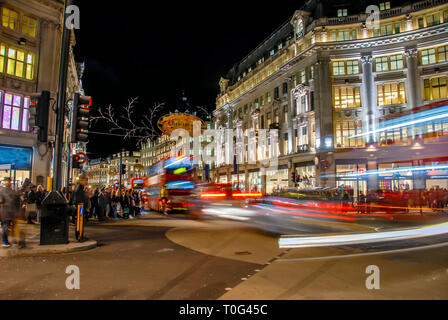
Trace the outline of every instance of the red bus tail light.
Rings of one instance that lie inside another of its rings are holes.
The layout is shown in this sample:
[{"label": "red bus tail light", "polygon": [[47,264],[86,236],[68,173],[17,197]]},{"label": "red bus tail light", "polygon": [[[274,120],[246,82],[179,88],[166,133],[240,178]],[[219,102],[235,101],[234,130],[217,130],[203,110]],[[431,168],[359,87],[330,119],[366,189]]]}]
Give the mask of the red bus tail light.
[{"label": "red bus tail light", "polygon": [[224,198],[228,195],[225,193],[217,193],[209,192],[205,192],[200,195],[201,198]]},{"label": "red bus tail light", "polygon": [[263,194],[261,193],[254,193],[248,192],[250,193],[238,192],[234,192],[232,195],[232,197],[239,198],[250,198],[263,197]]}]

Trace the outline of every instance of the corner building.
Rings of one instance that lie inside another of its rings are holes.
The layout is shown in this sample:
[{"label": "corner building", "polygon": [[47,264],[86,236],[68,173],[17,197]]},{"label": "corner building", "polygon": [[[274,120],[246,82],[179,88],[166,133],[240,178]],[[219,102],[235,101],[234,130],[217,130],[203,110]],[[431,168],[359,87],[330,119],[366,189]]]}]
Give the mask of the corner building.
[{"label": "corner building", "polygon": [[[341,1],[309,1],[284,24],[245,58],[234,66],[220,81],[221,92],[217,98],[217,107],[214,113],[215,129],[227,129],[242,130],[246,136],[245,147],[247,152],[247,140],[261,129],[279,129],[278,147],[280,156],[278,170],[268,171],[263,175],[260,165],[239,165],[239,183],[247,190],[260,190],[270,194],[275,188],[297,188],[350,186],[357,191],[396,190],[405,186],[411,189],[425,189],[435,186],[448,187],[448,171],[431,177],[413,172],[389,175],[389,168],[411,168],[424,165],[448,164],[448,146],[445,139],[448,135],[448,120],[431,123],[434,135],[424,137],[418,128],[395,128],[389,131],[374,132],[392,116],[403,114],[419,107],[448,99],[448,1],[439,0],[402,4],[402,1],[358,1],[350,6]],[[226,165],[218,162],[214,165],[214,174],[218,182],[235,182],[238,178],[233,165]],[[376,4],[381,11],[378,28],[369,28],[366,7]],[[372,171],[378,170],[378,174],[353,177],[353,173]]]}]

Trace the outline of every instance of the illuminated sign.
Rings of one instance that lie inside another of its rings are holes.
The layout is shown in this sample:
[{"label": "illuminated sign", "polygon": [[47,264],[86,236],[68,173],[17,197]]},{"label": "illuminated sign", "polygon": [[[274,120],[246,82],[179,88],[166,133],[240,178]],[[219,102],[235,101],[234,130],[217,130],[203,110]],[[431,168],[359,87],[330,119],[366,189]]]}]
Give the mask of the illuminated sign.
[{"label": "illuminated sign", "polygon": [[184,130],[189,132],[190,136],[193,136],[193,128],[195,122],[200,122],[202,126],[202,120],[192,115],[181,113],[177,114],[170,114],[163,117],[158,121],[158,126],[164,135],[170,136],[175,130],[180,129]]},{"label": "illuminated sign", "polygon": [[28,170],[28,171],[32,170],[32,166],[33,150],[30,148],[17,147],[7,146],[2,145],[0,148],[0,165],[10,165],[12,170]]}]

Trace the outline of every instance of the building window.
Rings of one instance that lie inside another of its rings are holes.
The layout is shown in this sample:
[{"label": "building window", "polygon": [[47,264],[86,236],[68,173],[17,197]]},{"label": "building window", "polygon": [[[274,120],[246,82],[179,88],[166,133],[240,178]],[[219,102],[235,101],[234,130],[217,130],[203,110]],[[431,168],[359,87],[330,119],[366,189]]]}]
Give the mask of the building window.
[{"label": "building window", "polygon": [[359,64],[358,60],[351,60],[347,61],[337,61],[333,62],[333,74],[334,76],[345,75],[350,75],[359,74]]},{"label": "building window", "polygon": [[289,84],[285,83],[283,85],[283,93],[284,95],[288,94],[288,85]]},{"label": "building window", "polygon": [[29,80],[32,80],[34,76],[34,72],[35,58],[33,54],[12,48],[8,48],[4,45],[0,45],[0,72],[6,72],[7,74],[15,76]]},{"label": "building window", "polygon": [[436,57],[436,50],[434,49],[427,49],[421,51],[421,61],[422,65],[426,65],[433,64],[437,62]]},{"label": "building window", "polygon": [[350,121],[336,121],[336,144],[337,148],[361,148],[365,146],[365,141],[363,137],[351,138],[352,137],[359,134],[362,134],[362,120],[352,120]]},{"label": "building window", "polygon": [[437,61],[439,62],[443,62],[448,61],[448,46],[442,46],[444,47],[439,47],[437,51],[438,51],[437,57]]},{"label": "building window", "polygon": [[346,17],[348,13],[347,9],[339,9],[337,12],[337,16],[340,17]]},{"label": "building window", "polygon": [[375,60],[375,71],[378,72],[383,72],[393,70],[398,70],[403,69],[404,65],[403,60],[403,54],[398,54],[400,55],[396,55],[384,57],[377,57]]},{"label": "building window", "polygon": [[300,82],[301,84],[305,84],[306,82],[306,74],[305,70],[302,70],[299,74],[300,78]]},{"label": "building window", "polygon": [[448,77],[444,76],[440,77],[438,77],[424,80],[425,94],[425,101],[431,101],[440,100],[448,98],[447,81]]},{"label": "building window", "polygon": [[279,87],[276,87],[274,91],[274,99],[279,99],[280,97],[280,92]]},{"label": "building window", "polygon": [[269,91],[266,95],[266,97],[267,103],[271,103],[272,101],[272,96],[270,92]]},{"label": "building window", "polygon": [[428,27],[429,27],[440,24],[441,23],[441,19],[440,13],[437,13],[430,15],[426,17],[427,28]]},{"label": "building window", "polygon": [[388,57],[379,57],[375,59],[375,68],[376,72],[382,72],[387,71],[389,70],[388,61]]},{"label": "building window", "polygon": [[27,16],[23,16],[22,19],[21,27],[22,33],[28,35],[32,37],[35,37],[36,35],[37,25],[37,21],[36,20],[32,18]]},{"label": "building window", "polygon": [[334,92],[333,97],[334,95],[334,108],[336,109],[357,108],[361,107],[361,102],[360,87],[339,87],[335,86],[333,90]]},{"label": "building window", "polygon": [[390,70],[399,70],[404,68],[403,57],[403,55],[401,54],[397,55],[390,56]]},{"label": "building window", "polygon": [[7,8],[3,8],[2,13],[2,26],[13,30],[17,30],[18,24],[18,20],[19,16],[17,12],[14,11]]},{"label": "building window", "polygon": [[380,30],[381,32],[381,36],[383,36],[392,35],[394,32],[393,25],[383,25],[385,26],[381,26]]},{"label": "building window", "polygon": [[17,95],[10,93],[0,91],[0,102],[1,128],[8,130],[27,132],[29,131],[29,114],[30,98]]},{"label": "building window", "polygon": [[383,2],[385,3],[380,3],[380,10],[382,11],[386,10],[390,10],[391,6],[390,7],[390,2]]},{"label": "building window", "polygon": [[378,85],[378,106],[386,106],[391,105],[406,104],[406,92],[404,83],[389,83],[387,84]]}]

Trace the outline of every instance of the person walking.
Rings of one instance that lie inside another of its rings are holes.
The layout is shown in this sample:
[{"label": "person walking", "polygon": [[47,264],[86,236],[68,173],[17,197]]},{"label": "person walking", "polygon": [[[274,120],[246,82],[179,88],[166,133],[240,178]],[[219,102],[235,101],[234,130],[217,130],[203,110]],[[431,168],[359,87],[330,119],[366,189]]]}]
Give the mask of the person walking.
[{"label": "person walking", "polygon": [[70,203],[75,209],[72,213],[72,223],[76,225],[77,209],[78,205],[83,204],[85,213],[84,218],[87,223],[88,219],[88,215],[91,210],[90,201],[86,191],[86,187],[88,182],[88,178],[86,174],[81,174],[79,177],[78,183],[74,190],[72,194]]},{"label": "person walking", "polygon": [[98,212],[97,217],[98,215],[98,220],[102,222],[106,220],[106,212],[109,205],[109,201],[108,201],[106,193],[104,188],[102,188],[98,196]]},{"label": "person walking", "polygon": [[31,184],[30,189],[26,194],[25,196],[26,206],[26,215],[27,223],[30,224],[35,224],[33,220],[34,217],[37,216],[37,196],[36,191],[37,193],[36,186]]},{"label": "person walking", "polygon": [[[11,179],[6,177],[3,181],[3,185],[0,189],[0,213],[2,232],[2,248],[9,248],[12,246],[9,242],[9,231],[10,227],[14,236],[20,236],[20,232],[18,228],[18,222],[20,215],[21,207],[21,203],[20,194],[14,191],[11,186]],[[19,248],[24,247],[24,243],[23,239],[19,239]]]},{"label": "person walking", "polygon": [[129,219],[130,215],[130,200],[126,192],[126,191],[123,190],[120,197],[119,202],[122,209],[123,215],[123,219]]},{"label": "person walking", "polygon": [[36,195],[36,213],[37,217],[36,218],[38,223],[42,222],[41,221],[41,215],[42,203],[46,196],[46,193],[41,185],[40,184],[37,188]]}]

